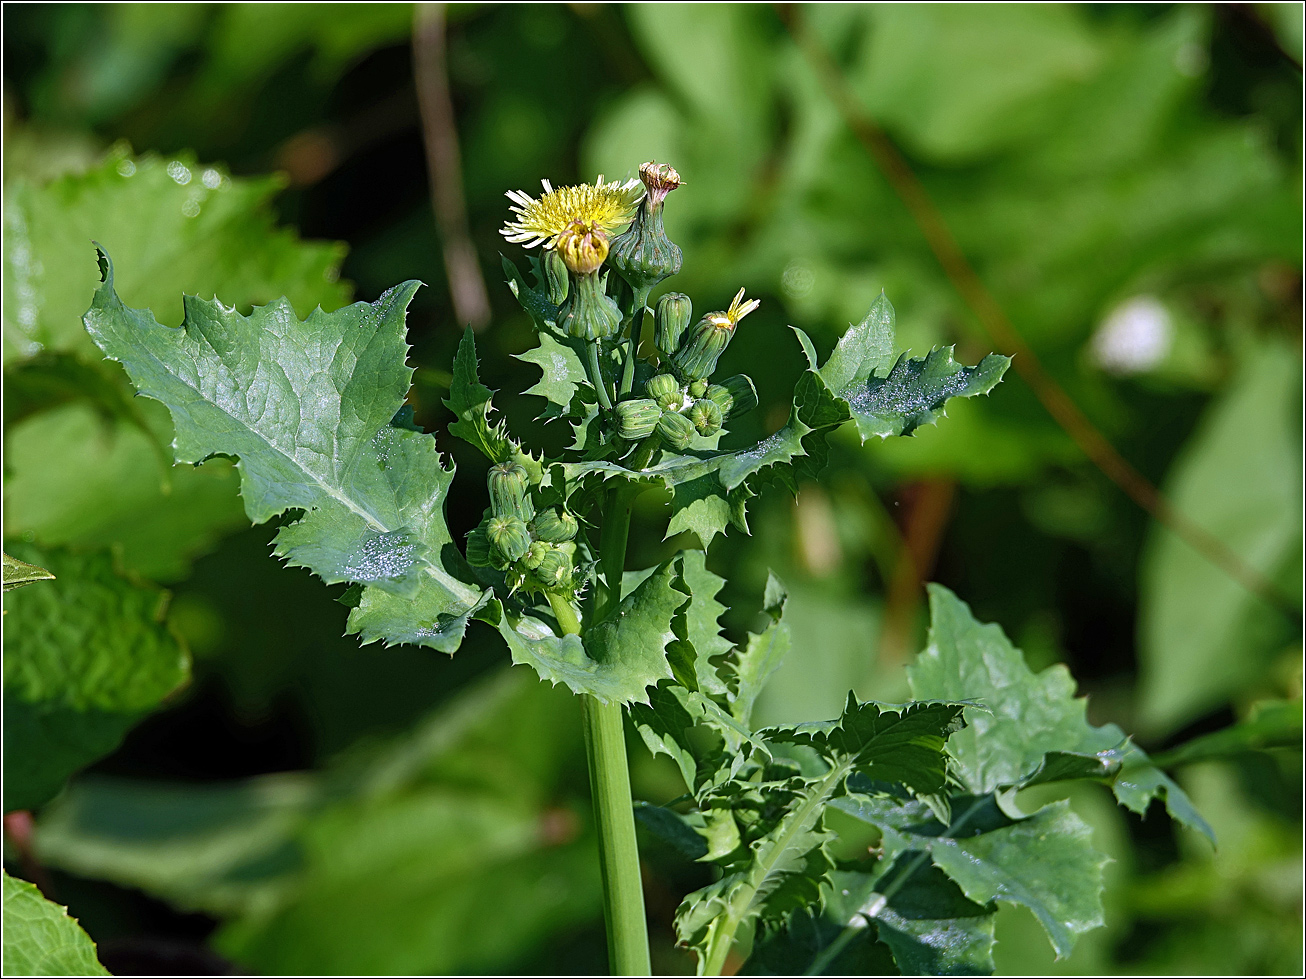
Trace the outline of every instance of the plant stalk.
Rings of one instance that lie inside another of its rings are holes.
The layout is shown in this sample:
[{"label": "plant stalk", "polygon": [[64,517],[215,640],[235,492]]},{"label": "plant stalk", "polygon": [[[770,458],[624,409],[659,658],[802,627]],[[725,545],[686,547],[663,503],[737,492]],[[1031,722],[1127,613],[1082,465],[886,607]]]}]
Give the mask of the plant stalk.
[{"label": "plant stalk", "polygon": [[[614,975],[651,975],[651,966],[624,730],[624,709],[620,703],[605,703],[590,695],[582,695],[584,734],[599,845],[610,968]],[[633,495],[628,487],[618,488],[610,495],[605,512],[599,548],[605,583],[603,600],[597,604],[595,622],[620,601]],[[548,597],[563,633],[580,634],[582,627],[569,600],[551,593]]]},{"label": "plant stalk", "polygon": [[634,377],[634,370],[638,346],[643,325],[645,309],[650,288],[635,289],[629,328],[629,337],[626,342],[622,376],[619,390],[618,399],[632,393]]},{"label": "plant stalk", "polygon": [[587,344],[588,350],[588,358],[587,365],[591,382],[595,388],[600,406],[606,411],[611,412],[613,408],[613,404],[607,389],[607,385],[602,372],[599,356],[599,341],[592,341]]}]

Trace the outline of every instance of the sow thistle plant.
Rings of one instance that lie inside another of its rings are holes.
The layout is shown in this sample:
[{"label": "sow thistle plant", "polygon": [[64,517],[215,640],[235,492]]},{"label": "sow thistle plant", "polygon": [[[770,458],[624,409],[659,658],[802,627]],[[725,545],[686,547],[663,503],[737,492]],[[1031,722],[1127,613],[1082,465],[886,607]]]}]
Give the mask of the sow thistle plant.
[{"label": "sow thistle plant", "polygon": [[[741,289],[727,308],[696,315],[690,296],[667,291],[650,306],[651,292],[680,270],[684,256],[665,233],[662,210],[682,180],[672,167],[648,162],[635,180],[513,192],[504,237],[526,248],[527,270],[505,257],[507,284],[535,325],[539,345],[519,357],[543,370],[529,393],[545,399],[544,417],[570,423],[572,444],[555,459],[523,446],[493,409],[493,392],[482,384],[472,332],[464,332],[452,367],[450,431],[487,456],[489,509],[464,542],[453,539],[443,511],[454,468],[412,419],[403,317],[419,282],[398,284],[376,300],[299,320],[285,299],[243,315],[217,301],[185,296],[183,326],[169,329],[118,299],[110,257],[100,250],[102,282],[84,324],[107,357],[122,363],[139,391],[171,409],[178,463],[234,456],[247,515],[256,523],[282,517],[273,552],[331,583],[347,583],[348,627],[362,642],[411,643],[453,654],[474,618],[499,631],[514,661],[581,696],[600,851],[611,965],[621,975],[650,972],[635,823],[720,872],[714,883],[685,897],[674,922],[680,942],[696,951],[700,974],[721,974],[732,949],[754,973],[991,973],[995,901],[1024,904],[1040,919],[1059,955],[1068,953],[1077,934],[1101,924],[1101,857],[1065,801],[1024,812],[1021,789],[1082,778],[1109,784],[1119,802],[1140,813],[1159,796],[1176,819],[1210,834],[1181,791],[1115,726],[1091,727],[1064,666],[1033,674],[996,625],[979,625],[956,595],[932,585],[930,644],[909,669],[912,703],[849,702],[835,721],[757,728],[751,717],[759,693],[790,647],[784,587],[773,576],[765,590],[760,630],[736,648],[719,631],[721,579],[707,568],[705,551],[729,526],[747,532],[746,503],[771,481],[792,489],[821,470],[834,430],[852,421],[862,438],[906,436],[939,418],[948,399],[990,392],[1009,364],[997,354],[963,367],[946,347],[915,359],[895,349],[894,310],[883,295],[823,361],[800,329],[794,353],[806,358],[786,424],[756,445],[723,448],[732,422],[759,405],[748,376],[716,377],[719,359],[759,304]],[[697,540],[653,569],[626,569],[632,501],[651,488],[669,494],[668,538]],[[628,719],[650,750],[672,758],[688,790],[680,799],[632,803],[624,736]],[[867,824],[878,843],[862,860],[835,860],[832,813]]]}]

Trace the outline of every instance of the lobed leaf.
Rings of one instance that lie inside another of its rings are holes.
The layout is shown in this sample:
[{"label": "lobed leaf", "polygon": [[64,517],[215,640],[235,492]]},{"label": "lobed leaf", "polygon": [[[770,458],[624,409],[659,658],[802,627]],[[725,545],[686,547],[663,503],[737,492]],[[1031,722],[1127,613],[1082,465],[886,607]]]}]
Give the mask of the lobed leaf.
[{"label": "lobed leaf", "polygon": [[1096,778],[1110,783],[1119,802],[1141,814],[1153,798],[1163,797],[1168,811],[1177,820],[1213,840],[1213,832],[1192,806],[1180,787],[1152,764],[1116,725],[1092,726],[1086,721],[1086,700],[1075,697],[1075,683],[1064,666],[1057,664],[1035,675],[998,625],[977,623],[967,605],[941,585],[929,584],[931,623],[929,645],[907,669],[912,691],[917,698],[970,699],[988,709],[967,708],[967,727],[953,736],[948,745],[957,778],[974,795],[1068,778]]}]

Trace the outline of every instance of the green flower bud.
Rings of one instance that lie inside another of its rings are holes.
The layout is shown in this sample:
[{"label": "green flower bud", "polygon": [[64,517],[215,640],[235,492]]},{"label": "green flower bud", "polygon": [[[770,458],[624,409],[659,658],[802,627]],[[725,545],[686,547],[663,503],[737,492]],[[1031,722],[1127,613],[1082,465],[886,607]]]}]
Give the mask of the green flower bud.
[{"label": "green flower bud", "polygon": [[578,532],[578,522],[575,516],[565,510],[551,508],[537,515],[531,525],[532,532],[540,540],[552,543],[559,543],[572,540]]},{"label": "green flower bud", "polygon": [[716,403],[721,410],[726,420],[743,414],[753,409],[758,403],[756,391],[750,378],[745,375],[740,374],[731,376],[720,383],[709,386],[705,394],[706,398]]},{"label": "green flower bud", "polygon": [[688,388],[690,396],[695,399],[700,399],[704,397],[708,387],[708,383],[704,380],[700,379],[692,382]]},{"label": "green flower bud", "polygon": [[556,306],[561,306],[568,296],[569,290],[569,276],[566,264],[560,253],[555,249],[547,249],[543,255],[542,262],[548,299]]},{"label": "green flower bud", "polygon": [[504,462],[491,467],[488,476],[488,484],[492,511],[495,516],[516,516],[524,522],[530,520],[534,515],[534,510],[529,493],[529,477],[524,467],[511,462]]},{"label": "green flower bud", "polygon": [[686,415],[700,435],[707,437],[719,432],[724,420],[722,411],[712,400],[700,399],[693,404]]},{"label": "green flower bud", "polygon": [[646,437],[651,434],[658,425],[662,410],[656,402],[646,399],[639,399],[620,402],[615,407],[618,425],[618,433],[621,438],[631,441],[635,441]]},{"label": "green flower bud", "polygon": [[655,345],[665,359],[671,357],[679,346],[680,340],[692,317],[692,303],[688,296],[678,293],[668,293],[660,298],[657,304],[655,314]]},{"label": "green flower bud", "polygon": [[486,533],[493,554],[497,555],[501,560],[510,563],[517,561],[526,555],[531,543],[531,538],[525,522],[515,516],[495,516],[488,522]]},{"label": "green flower bud", "polygon": [[522,563],[529,569],[533,569],[537,568],[551,549],[549,545],[542,541],[534,541],[529,547],[526,554],[522,559]]},{"label": "green flower bud", "polygon": [[671,366],[681,379],[690,382],[710,377],[721,355],[730,341],[740,320],[760,304],[758,300],[743,301],[744,292],[741,288],[727,311],[709,313],[682,336],[680,344],[671,359]]},{"label": "green flower bud", "polygon": [[571,587],[573,575],[572,559],[569,555],[558,549],[551,549],[543,558],[541,562],[533,571],[533,577],[545,591],[566,591]]},{"label": "green flower bud", "polygon": [[492,563],[491,547],[486,532],[486,527],[483,522],[470,532],[467,539],[466,558],[469,564],[474,567],[490,567]]},{"label": "green flower bud", "polygon": [[687,416],[671,411],[664,411],[657,423],[656,429],[663,442],[669,447],[676,450],[682,450],[688,446],[695,433],[694,423]]},{"label": "green flower bud", "polygon": [[560,310],[558,326],[569,336],[591,342],[611,336],[619,329],[622,318],[618,305],[605,293],[604,280],[596,271],[573,275],[571,294],[565,306]]},{"label": "green flower bud", "polygon": [[641,178],[645,184],[647,192],[630,227],[612,242],[607,261],[635,290],[649,289],[680,270],[683,260],[681,249],[668,239],[663,226],[662,209],[666,194],[680,185],[679,175],[670,167],[647,163],[640,167]]},{"label": "green flower bud", "polygon": [[649,379],[646,383],[645,388],[647,395],[664,409],[679,407],[683,402],[683,393],[680,385],[671,374],[658,374]]}]

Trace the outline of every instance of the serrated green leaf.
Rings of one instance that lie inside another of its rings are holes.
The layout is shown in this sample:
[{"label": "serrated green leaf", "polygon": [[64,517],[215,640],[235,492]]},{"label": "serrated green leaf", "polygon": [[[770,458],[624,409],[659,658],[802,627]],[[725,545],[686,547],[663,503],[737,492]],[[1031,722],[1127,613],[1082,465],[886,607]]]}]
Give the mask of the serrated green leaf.
[{"label": "serrated green leaf", "polygon": [[545,420],[561,417],[571,412],[577,391],[584,385],[588,386],[586,370],[577,351],[555,339],[551,334],[542,331],[538,334],[539,344],[534,349],[514,356],[519,360],[537,365],[542,371],[542,378],[523,393],[543,397],[548,401],[541,416]]},{"label": "serrated green leaf", "polygon": [[874,375],[887,375],[895,363],[896,323],[895,310],[882,290],[861,322],[850,327],[840,339],[826,364],[818,371],[833,391],[840,392],[851,389],[855,384]]},{"label": "serrated green leaf", "polygon": [[95,353],[80,325],[96,291],[99,276],[86,243],[98,239],[114,252],[125,270],[120,285],[123,293],[167,322],[180,322],[182,293],[223,296],[230,302],[263,304],[285,295],[297,309],[337,308],[349,300],[350,286],[337,280],[344,245],[301,242],[293,232],[276,229],[269,201],[284,186],[281,178],[231,178],[222,168],[202,165],[185,152],[168,159],[151,154],[134,157],[121,145],[88,172],[63,176],[41,187],[18,181],[6,187],[4,214],[4,359],[28,357],[42,349]]},{"label": "serrated green leaf", "polygon": [[454,360],[449,398],[444,403],[458,419],[449,426],[449,432],[474,446],[493,462],[503,462],[509,459],[512,448],[502,422],[490,423],[489,416],[494,392],[480,382],[474,336],[470,326],[464,332]]},{"label": "serrated green leaf", "polygon": [[[904,855],[895,860],[881,861],[874,872],[832,870],[824,907],[800,910],[768,933],[756,945],[742,974],[815,975],[889,975],[895,967],[902,975],[989,975],[993,973],[994,907],[971,902],[947,876],[933,866]],[[878,892],[890,887],[895,891],[889,898]]]},{"label": "serrated green leaf", "polygon": [[915,850],[928,852],[935,865],[950,877],[970,900],[982,905],[998,900],[1028,907],[1043,926],[1060,959],[1070,953],[1078,935],[1104,924],[1101,905],[1102,871],[1109,859],[1091,846],[1091,829],[1070,810],[1068,803],[1058,802],[1045,807],[1026,819],[972,835],[924,836],[883,826],[885,853],[899,853]]},{"label": "serrated green leaf", "polygon": [[672,559],[642,581],[607,618],[585,628],[583,641],[579,635],[559,635],[551,625],[533,616],[505,612],[498,625],[515,662],[529,664],[545,681],[565,683],[573,692],[589,694],[606,703],[648,703],[647,688],[672,675],[665,652],[667,644],[674,639],[672,618],[688,597],[674,586],[679,559]]},{"label": "serrated green leaf", "polygon": [[745,725],[750,724],[753,707],[769,679],[780,666],[790,647],[791,637],[789,628],[783,619],[787,593],[777,577],[769,573],[764,598],[763,612],[771,619],[761,633],[750,634],[746,644],[739,648],[730,662],[730,705],[732,714]]},{"label": "serrated green leaf", "polygon": [[404,310],[419,284],[413,281],[391,289],[373,304],[359,303],[331,314],[317,311],[301,323],[285,301],[259,308],[248,318],[215,302],[186,297],[186,318],[180,330],[161,326],[149,314],[126,308],[115,293],[112,263],[100,252],[105,280],[85,318],[88,331],[109,357],[123,363],[140,392],[169,406],[177,431],[174,450],[178,461],[196,463],[216,454],[237,455],[246,512],[257,523],[292,509],[305,511],[301,519],[278,532],[274,551],[293,565],[308,567],[329,583],[355,582],[410,596],[415,594],[427,569],[438,563],[438,548],[449,539],[443,516],[442,471],[447,474],[432,437],[389,424],[404,403],[412,373],[405,363]]},{"label": "serrated green leaf", "polygon": [[724,779],[735,776],[739,767],[747,760],[743,748],[746,742],[764,756],[770,755],[768,746],[745,725],[727,713],[714,701],[703,694],[671,681],[662,681],[651,690],[648,702],[629,705],[630,717],[652,754],[666,754],[675,762],[689,791],[698,797]]},{"label": "serrated green leaf", "polygon": [[682,608],[673,624],[677,638],[668,648],[668,655],[674,672],[679,667],[686,675],[676,674],[684,686],[710,696],[725,695],[726,689],[712,661],[731,650],[731,643],[722,636],[719,618],[727,609],[715,599],[726,580],[706,569],[706,555],[702,550],[681,551],[682,589],[689,597],[689,602]]},{"label": "serrated green leaf", "polygon": [[907,669],[914,697],[975,701],[988,710],[966,709],[967,727],[951,737],[948,746],[957,779],[973,794],[1071,777],[1093,777],[1110,783],[1119,801],[1135,812],[1144,812],[1153,797],[1162,796],[1172,817],[1213,839],[1212,830],[1195,811],[1180,787],[1158,770],[1115,724],[1093,727],[1087,722],[1085,700],[1075,697],[1075,682],[1063,665],[1057,664],[1035,675],[998,625],[977,623],[967,605],[942,586],[931,584],[929,590],[931,618],[930,644]]},{"label": "serrated green leaf", "polygon": [[922,795],[937,793],[944,788],[947,774],[944,746],[948,736],[959,729],[963,707],[959,704],[918,702],[904,705],[886,705],[858,701],[851,692],[843,713],[837,720],[763,729],[760,733],[767,741],[809,746],[834,766],[842,765],[871,779],[902,784]]},{"label": "serrated green leaf", "polygon": [[55,576],[47,570],[19,560],[4,552],[3,557],[3,591],[7,592],[31,583],[44,580],[53,580]]},{"label": "serrated green leaf", "polygon": [[111,974],[97,961],[95,944],[65,909],[47,900],[33,884],[15,879],[3,872],[3,970],[5,975],[22,976],[107,976]]},{"label": "serrated green leaf", "polygon": [[58,791],[69,774],[114,750],[127,730],[189,678],[189,656],[161,621],[166,596],[156,589],[138,586],[116,575],[109,555],[37,551],[15,544],[16,553],[50,568],[55,580],[5,594],[4,720],[5,736],[4,796],[6,811],[39,807]]}]

